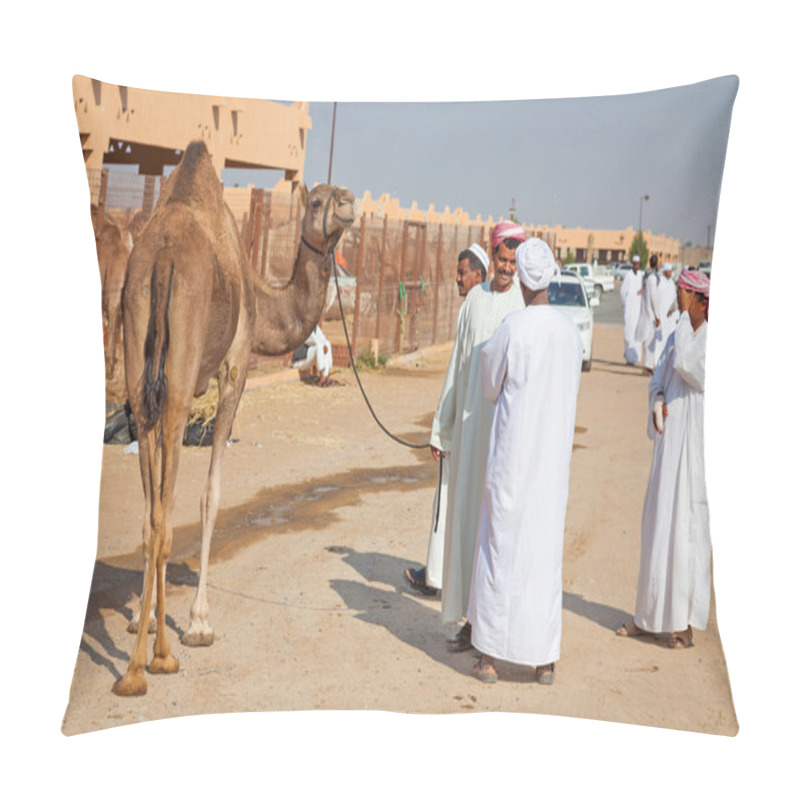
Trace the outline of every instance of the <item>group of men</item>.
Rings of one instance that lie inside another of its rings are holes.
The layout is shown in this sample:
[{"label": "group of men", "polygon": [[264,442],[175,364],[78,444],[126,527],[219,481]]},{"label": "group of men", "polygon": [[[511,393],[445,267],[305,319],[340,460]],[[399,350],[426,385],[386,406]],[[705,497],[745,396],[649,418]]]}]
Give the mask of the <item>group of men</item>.
[{"label": "group of men", "polygon": [[634,255],[632,261],[632,268],[627,273],[620,287],[620,295],[623,306],[625,350],[624,355],[627,365],[633,365],[641,361],[643,365],[643,372],[652,375],[656,365],[670,335],[675,328],[679,316],[675,284],[672,278],[672,264],[666,263],[659,269],[657,255],[650,256],[649,267],[644,273],[640,272],[640,256]]},{"label": "group of men", "polygon": [[[552,684],[561,641],[563,541],[569,483],[569,472],[583,349],[574,322],[548,302],[548,286],[561,272],[548,245],[538,238],[527,239],[521,225],[502,221],[491,233],[491,259],[477,243],[458,255],[457,285],[462,299],[455,340],[430,437],[431,454],[439,465],[439,481],[434,501],[426,567],[406,570],[405,578],[424,595],[441,595],[441,612],[444,623],[465,622],[445,646],[452,652],[477,649],[476,677],[485,683],[497,681],[496,659],[533,666],[537,683]],[[691,627],[704,628],[710,591],[710,555],[702,457],[702,400],[708,284],[701,272],[684,280],[671,303],[660,283],[674,285],[667,270],[647,287],[650,325],[662,335],[653,347],[649,434],[655,439],[653,460],[642,520],[642,559],[634,620],[618,630],[619,635],[668,632],[670,647],[691,646]],[[627,360],[630,333],[626,302],[625,332]],[[635,265],[634,285],[645,285]],[[648,330],[648,344],[656,337]]]}]

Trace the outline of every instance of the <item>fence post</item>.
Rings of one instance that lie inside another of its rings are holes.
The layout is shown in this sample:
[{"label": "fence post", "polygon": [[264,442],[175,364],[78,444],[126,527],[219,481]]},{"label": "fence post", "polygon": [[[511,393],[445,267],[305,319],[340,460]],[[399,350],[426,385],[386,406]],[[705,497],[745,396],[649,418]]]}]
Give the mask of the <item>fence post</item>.
[{"label": "fence post", "polygon": [[427,258],[427,222],[422,226],[422,240],[421,245],[418,249],[418,261],[419,267],[417,275],[417,281],[419,284],[419,288],[417,292],[416,317],[417,327],[417,349],[421,349],[423,343],[422,326],[422,309],[424,297],[424,275]]},{"label": "fence post", "polygon": [[260,272],[261,278],[266,278],[266,262],[267,258],[271,223],[271,201],[272,197],[271,192],[265,195],[265,210],[264,231],[262,245]]},{"label": "fence post", "polygon": [[352,343],[353,355],[354,361],[357,357],[358,351],[358,334],[360,311],[360,297],[364,258],[366,250],[366,216],[362,213],[360,224],[358,254],[357,252],[356,275],[355,303],[353,321],[353,339]]},{"label": "fence post", "polygon": [[302,212],[302,208],[299,197],[296,202],[291,205],[292,210],[296,208],[297,214],[295,229],[294,245],[293,252],[297,253],[299,246],[301,234]]},{"label": "fence post", "polygon": [[405,337],[404,324],[404,316],[403,303],[406,296],[404,284],[405,272],[405,264],[407,248],[408,230],[409,223],[406,219],[403,224],[403,233],[401,255],[399,281],[397,289],[398,295],[397,314],[395,340],[395,355],[400,354],[401,352],[402,341]]},{"label": "fence post", "polygon": [[388,217],[384,215],[384,220],[381,249],[378,282],[378,290],[375,337],[380,341],[381,327],[381,313],[383,302],[384,274],[386,269],[386,253],[388,233]]},{"label": "fence post", "polygon": [[95,235],[98,236],[102,230],[104,222],[105,206],[108,182],[109,172],[108,168],[101,169],[101,179],[97,205],[96,228]]},{"label": "fence post", "polygon": [[142,205],[142,211],[148,215],[152,212],[155,202],[155,176],[146,174],[144,184],[144,191]]},{"label": "fence post", "polygon": [[439,311],[439,290],[442,279],[442,258],[443,236],[443,224],[440,222],[438,232],[438,239],[436,257],[436,271],[434,281],[434,302],[433,300],[434,309],[432,327],[432,344],[435,344],[437,340],[437,326]]},{"label": "fence post", "polygon": [[252,231],[252,239],[251,264],[254,270],[257,270],[259,257],[259,247],[261,240],[262,230],[263,193],[263,189],[253,190],[255,192],[251,225]]}]

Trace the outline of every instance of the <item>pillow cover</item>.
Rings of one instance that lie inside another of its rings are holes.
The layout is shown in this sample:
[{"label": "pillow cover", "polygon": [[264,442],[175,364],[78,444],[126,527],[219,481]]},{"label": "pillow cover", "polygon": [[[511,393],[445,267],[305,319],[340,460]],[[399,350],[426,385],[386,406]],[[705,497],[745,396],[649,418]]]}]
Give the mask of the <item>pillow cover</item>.
[{"label": "pillow cover", "polygon": [[[365,375],[369,396],[404,437],[425,444],[440,392],[459,304],[453,281],[455,256],[473,241],[487,242],[489,230],[501,217],[519,218],[529,234],[543,237],[563,262],[627,262],[635,236],[642,231],[662,262],[709,261],[736,82],[731,77],[673,89],[619,97],[472,103],[363,103],[338,105],[335,157],[329,162],[331,105],[276,104],[268,106],[283,153],[267,152],[259,162],[248,148],[261,119],[260,101],[151,92],[75,77],[74,98],[92,195],[107,358],[108,440],[103,456],[97,560],[63,731],[69,735],[141,721],[196,714],[256,710],[369,709],[423,713],[523,711],[733,735],[738,729],[714,612],[690,649],[680,653],[647,638],[625,639],[614,633],[633,613],[639,557],[639,529],[653,446],[646,437],[647,379],[624,364],[619,283],[595,307],[593,370],[582,379],[571,475],[564,553],[563,650],[553,691],[531,685],[530,669],[505,664],[491,690],[474,681],[471,653],[448,654],[436,599],[409,591],[403,570],[423,564],[437,475],[432,460],[389,440],[370,420],[352,372],[335,365],[328,397],[303,381],[281,356],[248,359],[249,379],[221,460],[224,476],[210,557],[202,552],[197,500],[204,491],[211,448],[184,445],[177,470],[171,551],[165,571],[166,633],[176,663],[172,674],[147,674],[145,697],[120,697],[110,690],[128,669],[143,571],[141,540],[145,507],[132,413],[127,409],[120,304],[129,257],[170,186],[160,176],[176,167],[194,139],[204,141],[250,265],[277,291],[289,279],[302,225],[298,184],[325,183],[328,170],[355,195],[355,220],[342,234],[340,249],[356,287],[348,311],[357,350],[377,341],[376,353],[413,353],[417,363],[397,358],[395,370]],[[344,284],[325,297],[323,323],[335,348],[344,344],[335,313]],[[184,637],[209,606],[214,634]],[[234,184],[261,179],[270,196]],[[213,429],[213,418],[196,409],[203,430]],[[180,342],[184,330],[174,324],[170,340]],[[145,176],[123,172],[135,164]]]}]

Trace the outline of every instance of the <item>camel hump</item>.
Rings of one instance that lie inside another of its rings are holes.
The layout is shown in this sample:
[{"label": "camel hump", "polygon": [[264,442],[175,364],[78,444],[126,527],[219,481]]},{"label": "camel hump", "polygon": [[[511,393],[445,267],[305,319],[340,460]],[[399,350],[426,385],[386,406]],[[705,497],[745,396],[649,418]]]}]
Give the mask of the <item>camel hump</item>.
[{"label": "camel hump", "polygon": [[213,166],[211,157],[204,142],[200,141],[193,141],[187,147],[174,173],[174,179],[171,184],[168,202],[180,202],[188,205],[215,206],[222,203],[222,192],[219,179]]}]

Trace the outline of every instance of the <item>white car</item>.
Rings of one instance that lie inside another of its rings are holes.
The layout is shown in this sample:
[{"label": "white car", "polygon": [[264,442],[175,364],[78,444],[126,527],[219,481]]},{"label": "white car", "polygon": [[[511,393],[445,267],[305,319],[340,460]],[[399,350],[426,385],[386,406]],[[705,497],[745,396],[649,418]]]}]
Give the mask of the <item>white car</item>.
[{"label": "white car", "polygon": [[613,266],[613,275],[615,279],[622,281],[629,270],[630,271],[632,268],[632,264],[628,263],[620,263]]},{"label": "white car", "polygon": [[591,298],[595,296],[600,299],[604,292],[610,292],[614,290],[614,277],[612,273],[604,268],[588,263],[573,263],[565,266],[566,269],[580,275],[584,282],[588,297]]},{"label": "white car", "polygon": [[592,360],[593,318],[593,308],[600,304],[596,297],[590,301],[587,297],[583,281],[574,273],[564,270],[561,274],[552,280],[548,288],[548,298],[550,305],[557,307],[569,316],[577,326],[583,346],[583,353],[582,370],[586,372],[591,370]]}]

